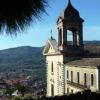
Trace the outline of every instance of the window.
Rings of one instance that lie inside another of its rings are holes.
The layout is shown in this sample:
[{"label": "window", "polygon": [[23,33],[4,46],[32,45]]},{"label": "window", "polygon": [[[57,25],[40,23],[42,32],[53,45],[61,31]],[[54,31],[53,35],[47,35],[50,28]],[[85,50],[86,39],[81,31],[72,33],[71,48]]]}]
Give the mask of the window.
[{"label": "window", "polygon": [[80,76],[78,71],[77,73],[77,82],[79,85],[80,81]]},{"label": "window", "polygon": [[73,90],[71,90],[72,95],[73,94]]},{"label": "window", "polygon": [[87,76],[85,72],[84,77],[84,84],[86,87],[87,81]]},{"label": "window", "polygon": [[69,79],[69,71],[67,69],[67,79]]},{"label": "window", "polygon": [[54,96],[54,86],[55,85],[51,84],[51,96]]},{"label": "window", "polygon": [[91,75],[91,86],[95,85],[94,84],[94,77],[92,73]]},{"label": "window", "polygon": [[53,62],[52,61],[51,68],[51,72],[54,72],[53,66]]},{"label": "window", "polygon": [[73,83],[73,71],[71,71],[71,80]]},{"label": "window", "polygon": [[67,94],[69,94],[69,88],[67,88]]}]

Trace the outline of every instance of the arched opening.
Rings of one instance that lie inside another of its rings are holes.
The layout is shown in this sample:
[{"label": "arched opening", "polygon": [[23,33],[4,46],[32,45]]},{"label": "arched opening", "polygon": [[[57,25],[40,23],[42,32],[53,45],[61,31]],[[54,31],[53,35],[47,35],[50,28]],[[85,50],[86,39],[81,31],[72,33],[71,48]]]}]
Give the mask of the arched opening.
[{"label": "arched opening", "polygon": [[67,37],[68,45],[77,46],[78,44],[78,33],[76,28],[72,27],[70,27],[69,29],[68,27],[67,33]]},{"label": "arched opening", "polygon": [[69,45],[73,45],[73,35],[72,31],[68,30],[67,31],[67,44]]}]

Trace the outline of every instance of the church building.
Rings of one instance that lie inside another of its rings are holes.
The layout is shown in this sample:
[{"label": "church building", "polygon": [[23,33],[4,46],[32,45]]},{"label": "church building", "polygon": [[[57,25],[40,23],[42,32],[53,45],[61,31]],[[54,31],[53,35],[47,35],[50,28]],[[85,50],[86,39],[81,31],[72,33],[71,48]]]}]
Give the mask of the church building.
[{"label": "church building", "polygon": [[[95,45],[89,46],[85,46],[83,42],[83,23],[84,21],[80,16],[79,12],[75,9],[71,3],[71,1],[69,0],[68,3],[67,7],[65,9],[60,15],[58,18],[56,24],[57,22],[58,37],[57,41],[51,36],[50,40],[49,38],[44,48],[43,54],[46,58],[47,76],[47,96],[58,96],[77,92],[82,91],[89,89],[95,92],[100,90],[100,46],[93,46]],[[70,41],[69,39],[70,37]]]}]

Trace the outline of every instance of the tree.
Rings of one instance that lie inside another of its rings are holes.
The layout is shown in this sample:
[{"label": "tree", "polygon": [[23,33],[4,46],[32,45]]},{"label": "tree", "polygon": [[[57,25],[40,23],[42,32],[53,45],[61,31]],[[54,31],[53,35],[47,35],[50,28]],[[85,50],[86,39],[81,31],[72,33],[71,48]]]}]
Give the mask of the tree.
[{"label": "tree", "polygon": [[14,88],[8,87],[6,90],[6,95],[7,93],[10,97],[12,94],[15,90]]},{"label": "tree", "polygon": [[12,97],[11,100],[22,100],[22,98],[20,97]]},{"label": "tree", "polygon": [[23,97],[26,91],[26,87],[23,85],[19,83],[16,85],[16,91],[17,89],[20,93],[21,91],[21,93]]},{"label": "tree", "polygon": [[30,94],[26,95],[23,97],[23,100],[38,100],[37,97],[34,96]]},{"label": "tree", "polygon": [[17,35],[16,31],[22,30],[26,27],[25,26],[29,25],[31,21],[35,20],[36,18],[40,18],[41,13],[44,12],[45,12],[45,7],[47,3],[46,0],[0,0],[0,31],[1,31],[5,29],[7,34],[13,35],[13,34]]}]

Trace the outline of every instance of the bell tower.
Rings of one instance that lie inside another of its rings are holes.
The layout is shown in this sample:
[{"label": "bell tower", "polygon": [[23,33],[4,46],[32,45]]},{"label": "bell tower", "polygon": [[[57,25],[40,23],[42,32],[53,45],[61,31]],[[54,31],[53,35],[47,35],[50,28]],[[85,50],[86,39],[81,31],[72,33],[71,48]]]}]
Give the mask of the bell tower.
[{"label": "bell tower", "polygon": [[[82,53],[83,49],[84,49],[83,40],[83,23],[84,21],[80,16],[79,12],[75,9],[71,3],[71,1],[69,0],[68,3],[67,7],[65,9],[60,15],[57,20],[58,37],[58,47],[59,51],[60,51],[72,54],[76,53],[79,54],[77,53]],[[72,40],[68,41],[68,37],[69,33],[70,32],[72,36]]]}]

